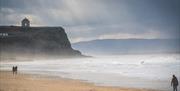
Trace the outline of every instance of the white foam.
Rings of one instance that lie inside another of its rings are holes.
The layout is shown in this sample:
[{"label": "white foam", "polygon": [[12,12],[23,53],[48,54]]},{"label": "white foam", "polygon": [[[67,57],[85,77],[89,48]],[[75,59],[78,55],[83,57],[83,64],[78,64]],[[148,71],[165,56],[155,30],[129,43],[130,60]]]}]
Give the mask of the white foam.
[{"label": "white foam", "polygon": [[[121,81],[119,77],[123,76],[135,78],[139,78],[147,80],[155,80],[168,82],[171,78],[172,74],[175,74],[180,80],[180,55],[178,54],[156,54],[152,55],[126,55],[106,56],[102,56],[94,58],[74,59],[52,60],[40,60],[25,62],[1,62],[0,65],[0,70],[11,70],[12,65],[17,65],[20,71],[32,73],[44,74],[48,74],[65,77],[69,78],[85,80],[99,84],[117,86],[124,86],[125,84],[129,86],[128,83],[126,83],[122,81]],[[140,87],[136,82],[132,82],[130,86]],[[144,85],[144,87],[153,88],[152,86],[149,87]],[[168,86],[164,86],[164,89],[167,89]],[[140,84],[145,84],[142,80]],[[165,84],[169,86],[169,83]]]}]

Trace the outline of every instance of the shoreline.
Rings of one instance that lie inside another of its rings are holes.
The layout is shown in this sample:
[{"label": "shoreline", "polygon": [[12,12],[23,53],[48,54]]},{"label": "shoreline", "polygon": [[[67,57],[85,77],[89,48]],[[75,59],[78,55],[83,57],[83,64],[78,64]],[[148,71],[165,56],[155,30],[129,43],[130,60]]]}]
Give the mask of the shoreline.
[{"label": "shoreline", "polygon": [[64,78],[56,76],[42,75],[35,74],[21,73],[21,72],[16,75],[13,75],[11,71],[0,71],[0,91],[160,91],[158,90],[145,89],[137,88],[130,88],[122,87],[104,86],[98,86],[92,83],[81,81],[82,80]]}]

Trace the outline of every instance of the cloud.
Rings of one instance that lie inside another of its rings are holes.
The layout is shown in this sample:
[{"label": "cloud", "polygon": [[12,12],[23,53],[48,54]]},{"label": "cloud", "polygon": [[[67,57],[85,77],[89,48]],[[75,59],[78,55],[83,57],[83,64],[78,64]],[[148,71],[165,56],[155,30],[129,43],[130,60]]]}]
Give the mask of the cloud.
[{"label": "cloud", "polygon": [[140,0],[136,1],[132,0],[52,0],[54,1],[48,0],[37,0],[33,1],[29,0],[28,1],[20,0],[0,0],[0,25],[20,25],[20,21],[25,17],[29,18],[32,26],[63,26],[66,30],[71,41],[72,42],[82,41],[87,40],[109,38],[180,38],[180,13],[179,11],[180,7],[178,4],[180,1],[178,0],[159,0],[155,1],[149,0]]},{"label": "cloud", "polygon": [[153,39],[160,38],[160,36],[161,36],[159,32],[155,31],[147,31],[149,32],[138,34],[140,33],[136,34],[131,33],[133,34],[129,33],[122,33],[108,34],[103,35],[99,36],[99,39],[133,39],[131,38],[135,39],[133,38],[138,39]]}]

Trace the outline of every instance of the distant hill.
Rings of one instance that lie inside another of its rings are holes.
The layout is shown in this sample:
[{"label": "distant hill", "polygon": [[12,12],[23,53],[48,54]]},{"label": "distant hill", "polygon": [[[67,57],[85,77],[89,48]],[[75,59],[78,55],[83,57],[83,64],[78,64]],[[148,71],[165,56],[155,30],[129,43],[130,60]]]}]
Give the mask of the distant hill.
[{"label": "distant hill", "polygon": [[6,58],[13,57],[17,58],[18,57],[24,57],[28,56],[33,57],[48,57],[53,56],[60,57],[64,56],[69,57],[82,56],[80,51],[72,49],[71,44],[69,41],[67,36],[63,28],[61,27],[26,27],[26,28],[15,26],[0,26],[0,48],[1,58],[6,57]]},{"label": "distant hill", "polygon": [[95,40],[83,42],[80,42],[72,44],[73,48],[77,49],[86,54],[94,55],[99,54],[130,54],[153,53],[180,53],[180,39],[106,39],[102,40]]}]

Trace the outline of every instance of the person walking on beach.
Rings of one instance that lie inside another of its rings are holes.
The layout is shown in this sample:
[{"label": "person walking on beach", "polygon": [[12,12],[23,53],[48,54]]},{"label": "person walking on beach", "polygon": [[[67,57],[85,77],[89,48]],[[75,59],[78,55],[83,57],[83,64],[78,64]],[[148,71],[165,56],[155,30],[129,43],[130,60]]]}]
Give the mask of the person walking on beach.
[{"label": "person walking on beach", "polygon": [[15,72],[17,75],[18,68],[19,67],[15,66]]},{"label": "person walking on beach", "polygon": [[174,74],[173,77],[171,81],[171,86],[173,86],[173,91],[177,91],[178,81],[178,80]]},{"label": "person walking on beach", "polygon": [[13,74],[17,74],[17,70],[19,68],[17,66],[13,66],[12,68]]}]

